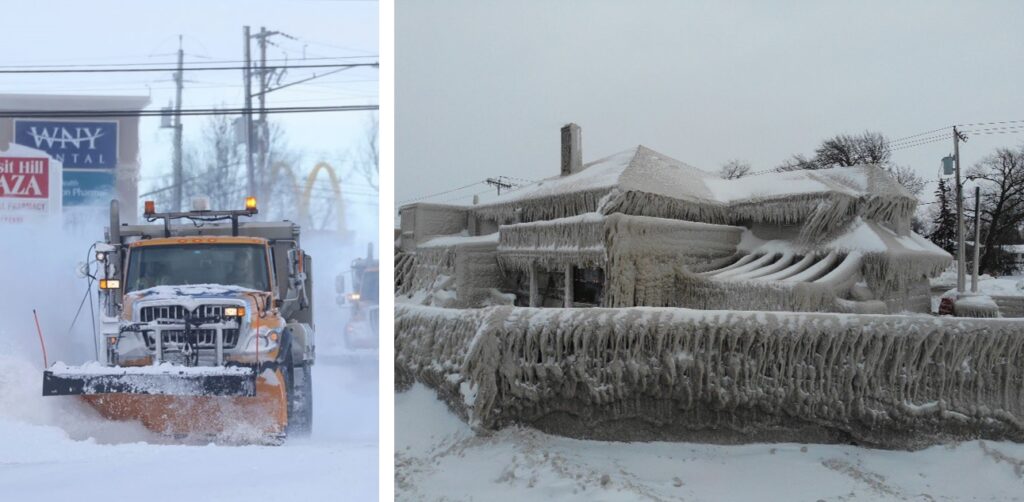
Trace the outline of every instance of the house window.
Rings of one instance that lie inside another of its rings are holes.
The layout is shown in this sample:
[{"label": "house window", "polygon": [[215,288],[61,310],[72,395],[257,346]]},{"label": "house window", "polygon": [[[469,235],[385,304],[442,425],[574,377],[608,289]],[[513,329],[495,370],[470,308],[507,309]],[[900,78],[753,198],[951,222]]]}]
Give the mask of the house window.
[{"label": "house window", "polygon": [[601,306],[603,299],[604,277],[604,270],[601,268],[585,268],[573,267],[573,296],[574,304],[581,306]]}]

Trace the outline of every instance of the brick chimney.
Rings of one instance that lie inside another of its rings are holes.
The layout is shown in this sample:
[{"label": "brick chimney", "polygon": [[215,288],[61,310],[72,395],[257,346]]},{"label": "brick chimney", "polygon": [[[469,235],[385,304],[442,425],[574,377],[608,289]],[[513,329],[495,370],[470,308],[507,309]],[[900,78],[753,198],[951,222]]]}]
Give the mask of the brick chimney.
[{"label": "brick chimney", "polygon": [[579,126],[574,123],[569,123],[561,128],[561,175],[566,176],[572,174],[581,170],[582,166],[581,139],[581,131]]}]

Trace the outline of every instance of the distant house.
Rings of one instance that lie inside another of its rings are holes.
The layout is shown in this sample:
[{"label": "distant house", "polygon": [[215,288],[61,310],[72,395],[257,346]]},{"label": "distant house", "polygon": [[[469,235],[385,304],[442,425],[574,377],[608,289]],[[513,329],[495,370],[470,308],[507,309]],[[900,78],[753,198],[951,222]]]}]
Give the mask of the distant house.
[{"label": "distant house", "polygon": [[1011,262],[1015,264],[1015,273],[1024,273],[1024,244],[1015,244],[1011,245],[1002,245],[1002,251],[1008,255]]},{"label": "distant house", "polygon": [[537,307],[634,306],[669,306],[708,309],[867,312],[929,311],[928,278],[937,275],[953,261],[951,256],[909,228],[918,201],[881,168],[869,166],[763,174],[728,181],[642,146],[582,165],[578,131],[572,124],[563,130],[563,158],[561,174],[506,194],[491,203],[473,206],[408,205],[400,208],[402,252],[396,265],[400,293],[432,292],[447,305],[469,307],[504,301]]}]

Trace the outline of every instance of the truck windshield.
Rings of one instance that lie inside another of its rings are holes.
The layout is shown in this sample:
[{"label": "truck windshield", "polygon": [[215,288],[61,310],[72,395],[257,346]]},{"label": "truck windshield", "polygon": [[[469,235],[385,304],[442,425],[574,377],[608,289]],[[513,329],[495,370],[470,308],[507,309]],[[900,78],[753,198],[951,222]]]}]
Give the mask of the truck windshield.
[{"label": "truck windshield", "polygon": [[189,244],[177,245],[141,246],[131,250],[124,290],[130,292],[158,286],[174,285],[215,284],[241,287],[262,291],[270,291],[265,246],[251,244]]},{"label": "truck windshield", "polygon": [[363,275],[361,285],[360,297],[361,301],[375,303],[379,302],[379,288],[378,277],[379,275],[377,270],[367,270]]}]

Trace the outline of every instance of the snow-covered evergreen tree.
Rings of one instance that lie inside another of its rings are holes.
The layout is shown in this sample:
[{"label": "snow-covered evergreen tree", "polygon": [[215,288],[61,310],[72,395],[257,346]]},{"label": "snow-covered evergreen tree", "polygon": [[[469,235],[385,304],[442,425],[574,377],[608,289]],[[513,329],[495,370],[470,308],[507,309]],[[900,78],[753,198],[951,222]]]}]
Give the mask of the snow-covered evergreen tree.
[{"label": "snow-covered evergreen tree", "polygon": [[944,178],[940,177],[938,181],[938,186],[935,193],[938,206],[934,214],[932,225],[932,230],[928,237],[934,243],[951,254],[956,251],[956,215],[951,205],[955,197],[952,188],[947,185]]}]

